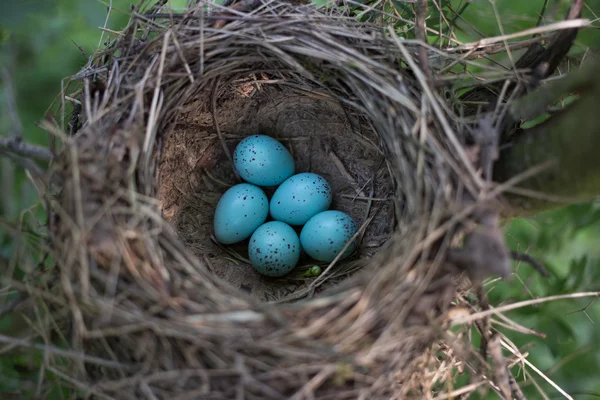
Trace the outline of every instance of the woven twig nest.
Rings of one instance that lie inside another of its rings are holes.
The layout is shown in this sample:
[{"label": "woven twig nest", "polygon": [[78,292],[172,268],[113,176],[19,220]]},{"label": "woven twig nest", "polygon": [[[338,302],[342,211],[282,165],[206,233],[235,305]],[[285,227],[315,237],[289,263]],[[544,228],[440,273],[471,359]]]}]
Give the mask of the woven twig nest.
[{"label": "woven twig nest", "polygon": [[[248,11],[207,9],[203,3],[176,17],[158,8],[135,12],[124,34],[95,56],[93,65],[77,75],[84,81],[80,107],[69,123],[70,137],[50,128],[65,144],[53,166],[53,184],[60,189],[48,196],[51,206],[51,247],[59,269],[49,302],[57,318],[52,337],[68,339],[75,350],[85,351],[75,367],[56,367],[69,384],[93,398],[220,399],[386,399],[427,390],[423,364],[414,363],[437,337],[457,287],[457,273],[429,246],[442,243],[447,227],[440,223],[452,213],[459,190],[478,195],[481,187],[461,143],[459,124],[427,85],[415,62],[418,46],[386,34],[380,27],[360,24],[336,11],[269,1]],[[213,211],[220,194],[237,181],[227,155],[241,138],[258,132],[277,137],[291,150],[300,170],[323,173],[334,187],[334,206],[351,214],[364,229],[356,254],[313,278],[301,277],[302,266],[285,278],[269,279],[258,276],[243,260],[243,249],[221,247],[211,240]]]}]

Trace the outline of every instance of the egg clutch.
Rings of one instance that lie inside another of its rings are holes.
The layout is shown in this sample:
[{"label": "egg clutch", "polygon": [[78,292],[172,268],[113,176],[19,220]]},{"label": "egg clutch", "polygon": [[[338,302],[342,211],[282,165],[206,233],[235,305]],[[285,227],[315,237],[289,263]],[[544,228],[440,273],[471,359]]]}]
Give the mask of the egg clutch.
[{"label": "egg clutch", "polygon": [[[334,260],[357,231],[357,226],[350,216],[340,211],[328,209],[332,202],[332,191],[328,182],[318,174],[306,172],[295,174],[295,164],[292,156],[285,146],[272,137],[264,135],[252,135],[242,140],[234,150],[233,161],[235,170],[246,183],[238,184],[228,189],[219,200],[214,215],[214,235],[219,242],[226,245],[243,241],[249,238],[248,253],[252,266],[261,274],[271,277],[280,277],[290,272],[298,263],[302,250],[316,261],[329,262]],[[276,187],[270,201],[262,187]],[[353,241],[340,258],[348,257],[356,246]],[[293,227],[301,228],[299,236]],[[273,219],[266,223],[269,216]]]}]

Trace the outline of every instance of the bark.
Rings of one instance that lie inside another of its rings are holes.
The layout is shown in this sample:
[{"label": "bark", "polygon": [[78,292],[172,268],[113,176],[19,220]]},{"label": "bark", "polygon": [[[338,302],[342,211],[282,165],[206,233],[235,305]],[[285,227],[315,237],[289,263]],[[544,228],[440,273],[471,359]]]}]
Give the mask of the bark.
[{"label": "bark", "polygon": [[[495,167],[495,181],[503,182],[543,163],[553,162],[553,167],[519,184],[521,188],[567,198],[574,202],[588,202],[600,193],[600,73],[600,62],[596,60],[584,65],[578,70],[561,79],[543,86],[512,104],[510,113],[514,121],[531,119],[544,113],[548,107],[570,94],[575,93],[578,99],[543,122],[514,136],[507,149],[501,152]],[[518,215],[529,214],[558,206],[556,201],[507,194],[507,199]]]}]

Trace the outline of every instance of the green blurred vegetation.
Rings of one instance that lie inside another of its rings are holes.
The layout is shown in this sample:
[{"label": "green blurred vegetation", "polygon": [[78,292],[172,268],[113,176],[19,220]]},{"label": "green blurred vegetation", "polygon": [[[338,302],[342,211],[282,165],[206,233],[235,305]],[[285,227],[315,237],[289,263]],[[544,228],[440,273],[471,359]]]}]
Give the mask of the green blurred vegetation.
[{"label": "green blurred vegetation", "polygon": [[[61,89],[61,81],[78,72],[87,62],[86,56],[92,53],[110,34],[97,29],[103,26],[117,32],[126,25],[131,0],[25,0],[8,2],[0,2],[0,63],[9,69],[15,89],[19,116],[23,124],[25,139],[47,145],[48,138],[35,124],[44,114]],[[527,265],[515,264],[516,275],[508,282],[496,281],[488,285],[491,304],[495,305],[551,295],[581,291],[600,290],[600,204],[583,204],[558,209],[532,218],[511,220],[506,227],[507,242],[512,249],[530,254],[546,265],[552,276],[544,280]],[[600,382],[598,378],[600,366],[600,330],[595,325],[600,319],[600,304],[592,304],[583,312],[590,299],[550,302],[513,311],[506,315],[523,325],[548,335],[545,339],[502,329],[518,347],[529,352],[529,360],[576,399],[600,398]],[[460,40],[472,41],[481,37],[478,32],[488,36],[501,34],[497,22],[501,19],[504,32],[508,33],[535,26],[545,0],[496,0],[497,16],[487,0],[472,1],[461,16],[471,24],[459,21],[456,33]],[[0,399],[22,392],[19,398],[33,398],[36,388],[29,383],[36,380],[43,355],[38,352],[11,352],[0,356]],[[2,183],[0,201],[1,218],[11,223],[18,223],[21,210],[36,205],[36,194],[21,169],[0,160]],[[0,268],[14,255],[14,237],[2,224],[0,218]],[[571,54],[582,54],[588,45],[598,47],[600,40],[597,30],[587,30],[580,33]],[[549,0],[546,17],[551,21],[561,20],[571,1]],[[25,323],[6,317],[0,319],[0,334],[16,335]],[[594,20],[600,13],[600,0],[588,1],[583,16]],[[65,390],[58,383],[48,393],[41,393],[41,398],[54,399],[66,398]],[[551,398],[557,398],[557,392],[534,373],[534,378]],[[439,22],[440,13],[431,6],[428,24],[433,28]],[[5,113],[0,113],[0,133],[10,129],[10,120]],[[524,392],[533,399],[541,397],[529,379]],[[391,2],[400,12],[407,12],[408,3],[395,0]],[[459,11],[465,1],[453,0],[445,3]],[[178,0],[172,5],[182,7],[186,0]],[[106,19],[109,2],[111,4],[110,17]],[[500,62],[507,61],[500,56],[493,59]],[[465,377],[459,377],[459,382],[466,383]],[[410,37],[411,31],[400,32]],[[38,206],[35,211],[39,216],[41,211]],[[0,112],[6,108],[3,102]]]}]

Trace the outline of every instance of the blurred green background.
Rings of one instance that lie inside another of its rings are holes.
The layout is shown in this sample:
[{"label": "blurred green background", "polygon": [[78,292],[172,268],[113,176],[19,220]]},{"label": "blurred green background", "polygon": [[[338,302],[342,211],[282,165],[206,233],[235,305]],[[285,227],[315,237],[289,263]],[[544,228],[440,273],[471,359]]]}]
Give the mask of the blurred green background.
[{"label": "blurred green background", "polygon": [[[130,0],[26,0],[16,1],[0,0],[0,62],[9,71],[15,91],[18,111],[26,140],[46,145],[48,138],[36,125],[60,91],[62,80],[78,72],[86,63],[86,55],[92,54],[99,44],[111,37],[112,33],[101,33],[100,26],[117,32],[127,24]],[[525,265],[515,264],[516,274],[510,282],[493,282],[488,286],[491,304],[495,305],[552,295],[583,291],[600,290],[600,203],[570,206],[527,219],[516,219],[506,225],[506,237],[511,248],[530,254],[546,265],[552,275],[549,279],[542,278]],[[518,347],[529,353],[529,360],[576,399],[600,399],[600,327],[600,302],[590,305],[585,312],[578,311],[589,305],[590,299],[551,302],[510,312],[508,316],[523,325],[548,334],[545,339],[519,333],[504,331]],[[535,26],[545,0],[495,0],[497,15],[488,0],[473,1],[462,15],[468,23],[458,22],[457,36],[462,40],[468,41],[480,38],[478,31],[487,36],[499,35],[498,18],[507,33]],[[37,204],[36,194],[22,170],[0,159],[0,267],[6,267],[14,254],[14,235],[11,230],[21,217],[21,211]],[[32,383],[39,372],[42,355],[36,352],[6,353],[5,345],[0,344],[0,398],[33,398],[36,388]],[[600,37],[597,30],[591,29],[580,33],[572,54],[583,54],[587,46],[599,47]],[[546,16],[549,21],[561,19],[571,1],[549,0]],[[0,335],[18,335],[19,324],[7,316],[0,319]],[[0,134],[5,135],[11,123],[6,113],[6,99],[4,95],[0,101]],[[583,16],[595,21],[600,13],[600,0],[588,1]],[[67,395],[58,383],[48,391],[39,393],[39,398],[60,399]],[[533,372],[536,381],[551,398],[561,398],[559,394]],[[530,399],[542,398],[529,379],[524,390]],[[454,0],[444,3],[458,10],[465,1]],[[430,27],[438,21],[439,14],[431,7]],[[408,4],[391,0],[389,5],[401,9]],[[186,0],[173,1],[174,8],[185,7]],[[10,296],[0,284],[0,296]],[[38,207],[33,209],[38,217],[43,210]],[[466,383],[466,377],[458,377],[459,382]]]}]

